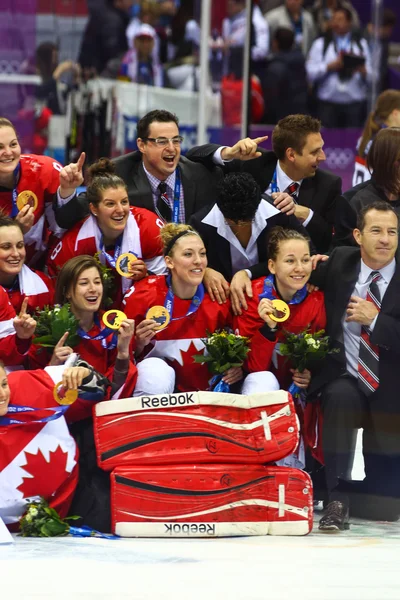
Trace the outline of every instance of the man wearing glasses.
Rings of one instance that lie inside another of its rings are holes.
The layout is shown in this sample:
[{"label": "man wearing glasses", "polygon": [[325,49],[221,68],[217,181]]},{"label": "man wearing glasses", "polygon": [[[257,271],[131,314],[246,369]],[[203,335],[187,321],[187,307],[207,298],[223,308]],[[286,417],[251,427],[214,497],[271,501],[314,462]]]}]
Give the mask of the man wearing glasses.
[{"label": "man wearing glasses", "polygon": [[[157,214],[163,221],[184,223],[188,221],[191,215],[206,205],[215,201],[215,179],[219,175],[211,175],[208,169],[181,156],[181,146],[183,139],[179,132],[179,121],[175,115],[165,110],[153,110],[140,119],[137,126],[137,145],[139,150],[119,157],[114,160],[115,172],[127,183],[129,200],[131,205],[147,209]],[[85,195],[81,194],[78,198],[71,199],[71,205],[60,208],[65,210],[60,219],[60,226],[68,229],[88,214],[88,208]]]}]

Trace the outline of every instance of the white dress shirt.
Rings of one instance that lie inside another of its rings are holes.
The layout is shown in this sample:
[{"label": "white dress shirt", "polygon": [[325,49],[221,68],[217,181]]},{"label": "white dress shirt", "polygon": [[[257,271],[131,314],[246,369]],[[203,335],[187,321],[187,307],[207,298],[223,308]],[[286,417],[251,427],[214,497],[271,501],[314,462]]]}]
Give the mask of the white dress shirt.
[{"label": "white dress shirt", "polygon": [[[342,323],[347,370],[353,377],[358,377],[358,364],[360,340],[361,330],[362,326],[358,323],[354,322],[346,322],[347,311],[342,317]],[[357,296],[365,300],[371,280],[371,273],[378,270],[368,267],[361,259],[361,267],[358,279],[351,296]],[[394,258],[390,263],[383,268],[379,270],[381,277],[377,282],[382,302],[388,286],[394,274],[396,266],[396,262]],[[369,327],[370,331],[374,329],[378,315]]]}]

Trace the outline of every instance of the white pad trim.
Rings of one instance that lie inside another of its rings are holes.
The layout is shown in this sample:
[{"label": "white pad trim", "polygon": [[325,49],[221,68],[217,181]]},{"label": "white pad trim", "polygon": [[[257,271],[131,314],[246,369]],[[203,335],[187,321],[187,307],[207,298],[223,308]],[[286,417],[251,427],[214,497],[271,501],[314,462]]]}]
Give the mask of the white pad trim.
[{"label": "white pad trim", "polygon": [[311,528],[308,521],[300,521],[294,522],[289,521],[285,522],[226,522],[194,523],[196,522],[182,523],[167,522],[161,523],[139,523],[117,522],[115,526],[115,534],[124,537],[175,538],[223,537],[246,536],[264,536],[268,535],[285,536],[303,536],[308,534]]}]

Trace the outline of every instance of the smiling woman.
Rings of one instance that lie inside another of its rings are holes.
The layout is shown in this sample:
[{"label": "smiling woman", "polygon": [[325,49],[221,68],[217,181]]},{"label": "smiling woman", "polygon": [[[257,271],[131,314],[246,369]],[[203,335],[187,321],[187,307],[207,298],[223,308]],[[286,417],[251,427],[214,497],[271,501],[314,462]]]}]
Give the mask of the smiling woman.
[{"label": "smiling woman", "polygon": [[[130,207],[126,185],[122,179],[114,173],[113,162],[103,158],[89,168],[91,182],[87,189],[86,195],[90,210],[90,216],[75,225],[49,252],[48,267],[50,274],[55,276],[64,263],[77,254],[98,255],[101,263],[112,270],[115,282],[112,300],[117,308],[120,304],[123,293],[128,290],[133,281],[138,281],[147,275],[148,271],[155,273],[163,273],[166,269],[159,234],[162,223],[155,214],[145,209]],[[119,267],[119,257],[129,259],[123,262],[123,269]]]}]

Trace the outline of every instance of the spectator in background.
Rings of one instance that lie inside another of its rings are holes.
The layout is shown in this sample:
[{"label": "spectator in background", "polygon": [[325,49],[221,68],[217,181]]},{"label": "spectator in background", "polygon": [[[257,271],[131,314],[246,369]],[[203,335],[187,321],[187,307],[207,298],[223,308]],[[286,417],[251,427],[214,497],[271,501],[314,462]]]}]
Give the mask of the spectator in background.
[{"label": "spectator in background", "polygon": [[371,178],[371,174],[367,166],[366,158],[374,138],[380,130],[389,127],[400,127],[400,90],[388,89],[380,94],[376,102],[375,108],[368,117],[361,136],[357,146],[357,154],[355,160],[355,168],[353,178],[353,187]]},{"label": "spectator in background", "polygon": [[263,88],[265,107],[265,122],[274,124],[289,114],[303,114],[307,112],[308,89],[305,66],[305,59],[301,50],[294,45],[294,32],[290,29],[280,27],[275,32],[272,42],[272,57],[266,69]]},{"label": "spectator in background", "polygon": [[[232,74],[238,79],[242,79],[243,57],[243,53],[246,34],[246,4],[245,0],[228,0],[227,5],[227,11],[228,17],[222,21],[222,36],[225,47],[225,74]],[[251,57],[254,65],[258,63],[265,63],[269,49],[269,28],[258,6],[254,6],[252,18],[252,36]]]},{"label": "spectator in background", "polygon": [[315,0],[312,10],[312,14],[317,28],[318,35],[323,35],[329,31],[331,27],[331,21],[335,10],[339,8],[346,8],[352,13],[352,25],[354,30],[359,30],[360,26],[360,20],[357,11],[349,0]]},{"label": "spectator in background", "polygon": [[368,86],[372,76],[370,57],[367,41],[352,30],[352,15],[348,9],[340,8],[335,11],[332,20],[331,31],[324,36],[317,39],[313,44],[307,60],[306,67],[309,81],[316,86],[315,90],[319,117],[325,127],[354,127],[361,126],[365,118]]},{"label": "spectator in background", "polygon": [[154,28],[157,34],[154,41],[153,55],[153,59],[164,64],[167,60],[167,38],[165,30],[159,25],[160,17],[160,6],[152,0],[143,0],[140,4],[133,7],[138,9],[131,20],[126,31],[126,35],[129,48],[133,48],[133,43],[139,27],[143,24],[147,24]]},{"label": "spectator in background", "polygon": [[358,214],[367,206],[378,200],[389,203],[400,217],[400,128],[392,127],[379,131],[372,144],[367,156],[367,168],[372,175],[371,179],[347,191],[339,201],[335,225],[335,245],[356,245],[352,232],[356,226]]},{"label": "spectator in background", "polygon": [[82,67],[85,78],[102,74],[108,68],[106,74],[112,76],[117,76],[121,58],[128,49],[126,37],[126,30],[129,23],[129,11],[135,0],[108,0],[102,9],[91,14],[82,39],[78,62]]},{"label": "spectator in background", "polygon": [[276,30],[280,27],[288,28],[294,31],[296,46],[301,49],[305,56],[308,52],[316,35],[314,23],[312,16],[309,12],[303,9],[303,0],[285,0],[284,5],[268,12],[265,17],[270,28],[271,36],[273,36]]},{"label": "spectator in background", "polygon": [[152,86],[163,87],[163,69],[158,59],[154,57],[154,51],[156,35],[156,31],[150,25],[142,24],[136,31],[136,33],[133,44],[133,48],[128,51],[123,58],[120,70],[120,77],[129,81]]},{"label": "spectator in background", "polygon": [[396,14],[390,9],[387,8],[383,10],[382,19],[382,23],[378,30],[378,41],[375,40],[375,28],[373,23],[369,23],[364,33],[370,48],[374,77],[377,77],[378,91],[383,91],[389,87],[389,76],[388,72],[389,50],[390,41],[397,19]]}]

